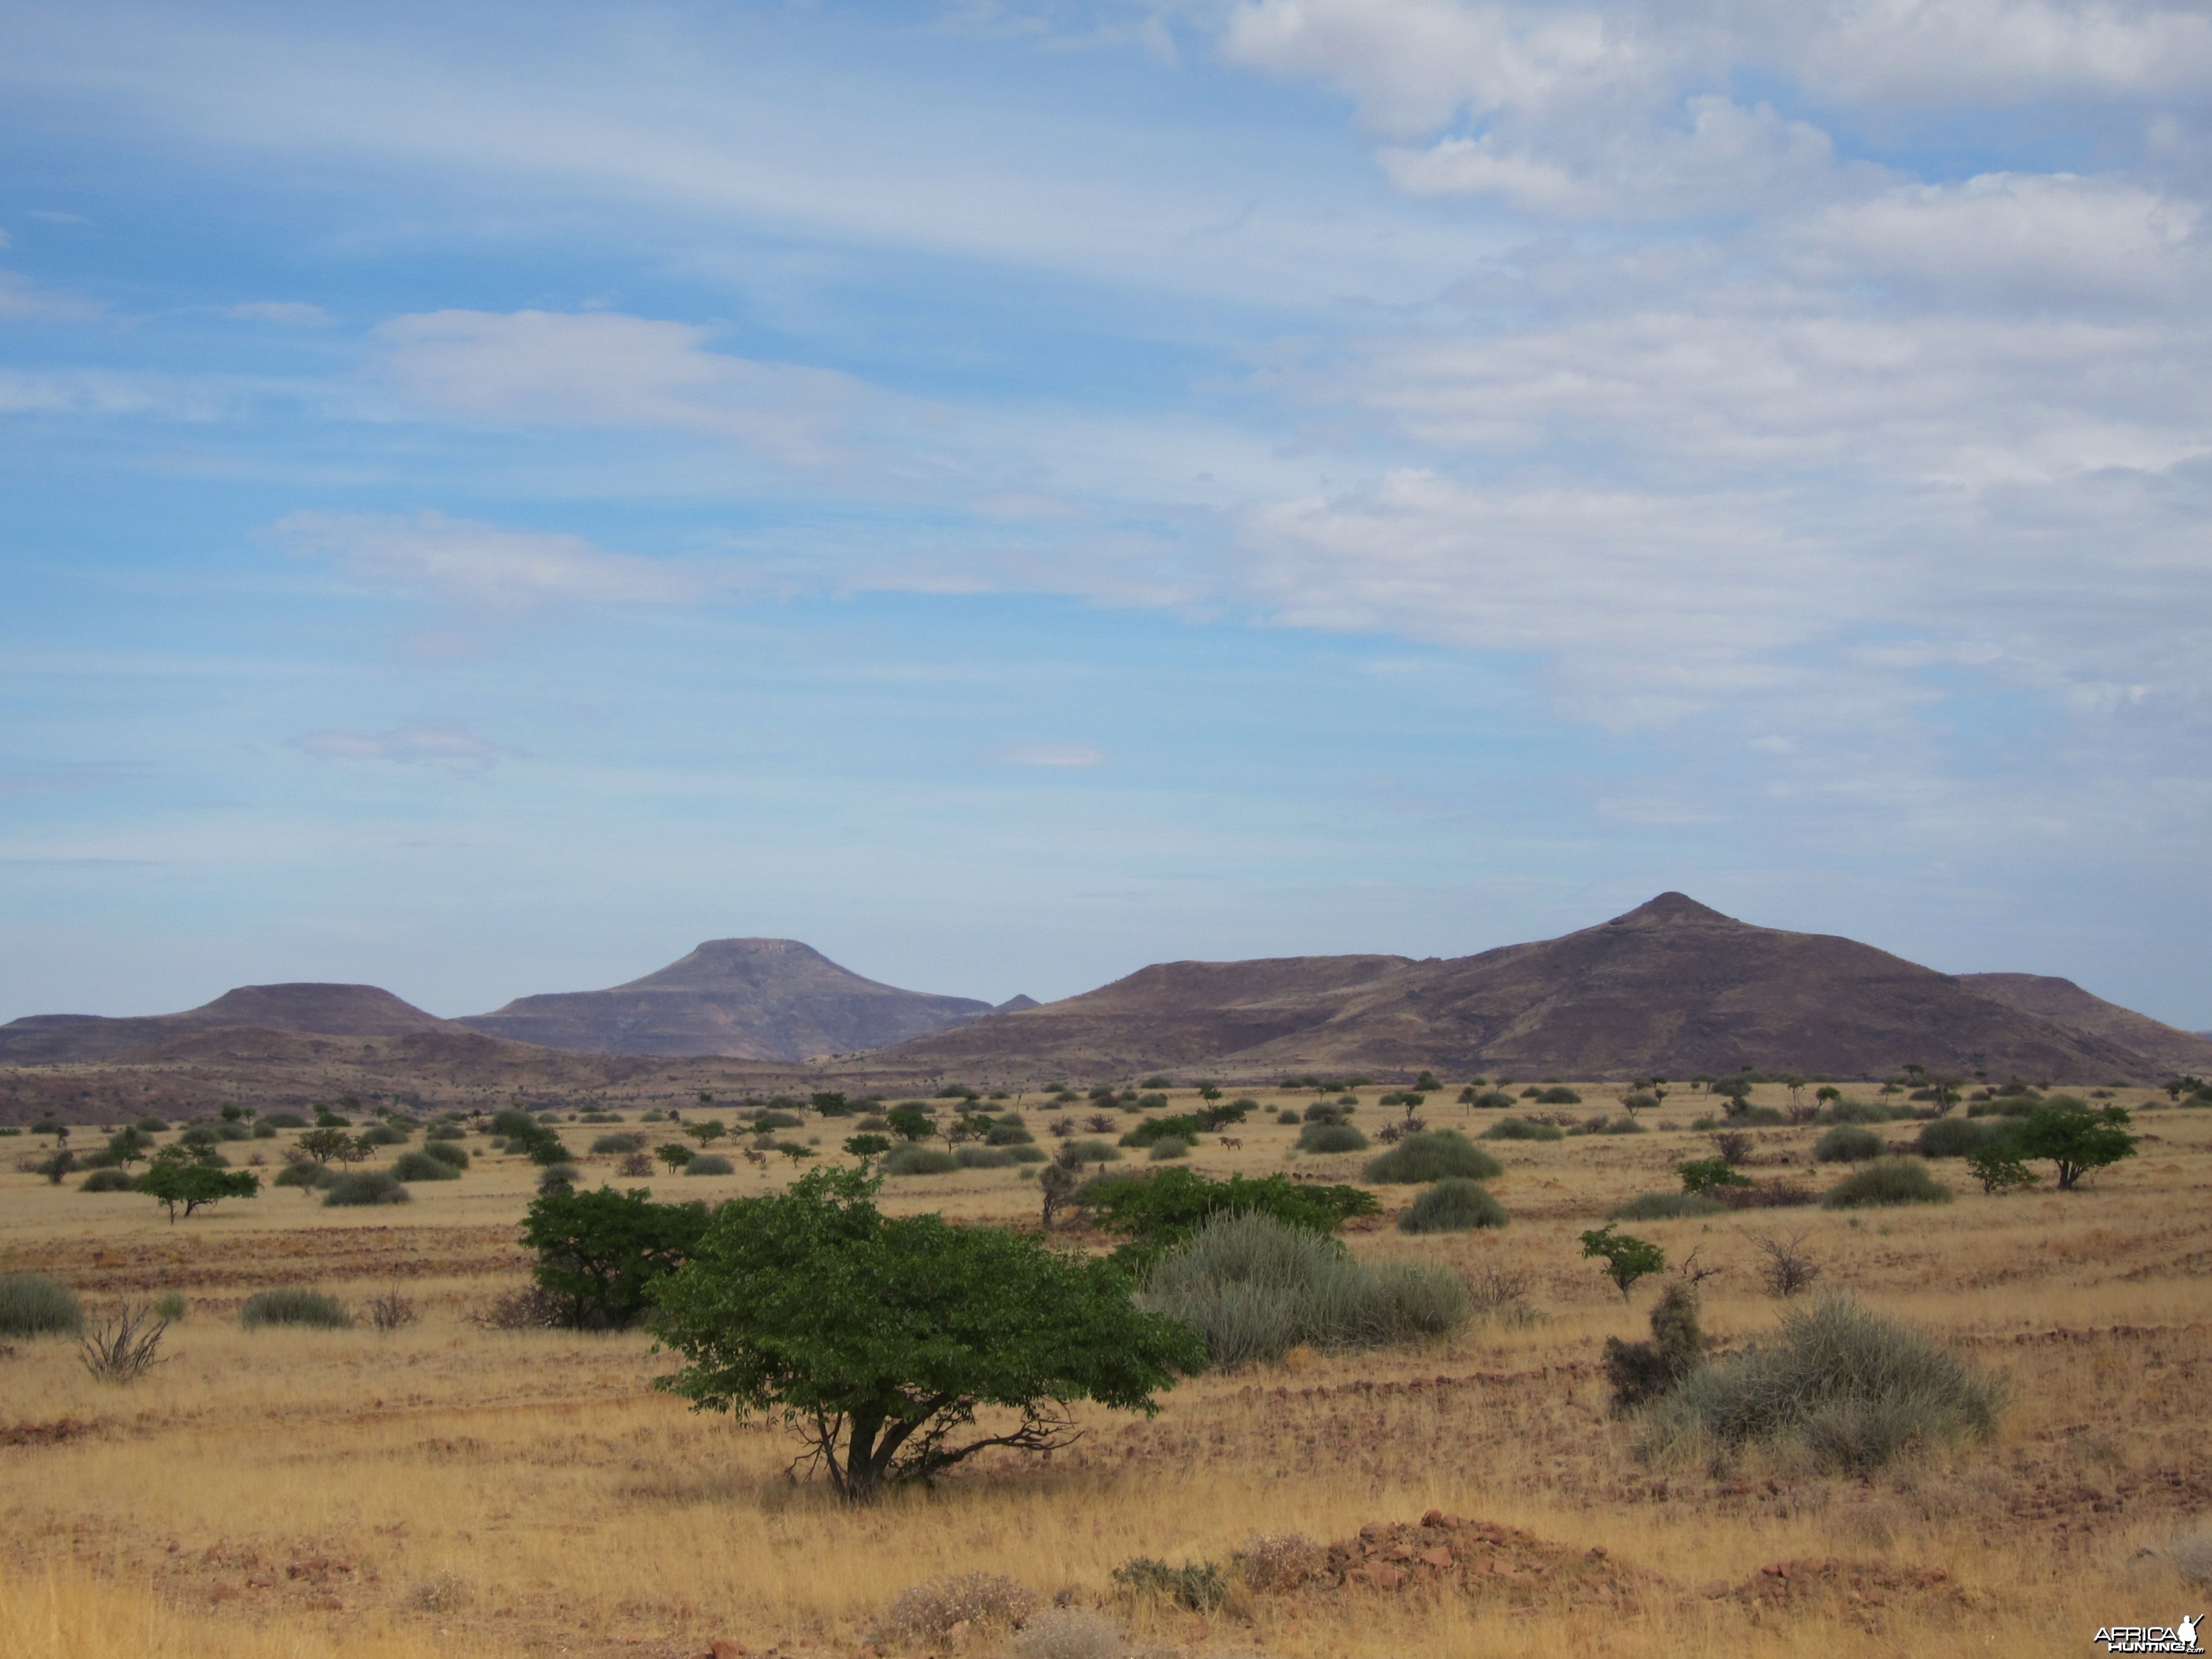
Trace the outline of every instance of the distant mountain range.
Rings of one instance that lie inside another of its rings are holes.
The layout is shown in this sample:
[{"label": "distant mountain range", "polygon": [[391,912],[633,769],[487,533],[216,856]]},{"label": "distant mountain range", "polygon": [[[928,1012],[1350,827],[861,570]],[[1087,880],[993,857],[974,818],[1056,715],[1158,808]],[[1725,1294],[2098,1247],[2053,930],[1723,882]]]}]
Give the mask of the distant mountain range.
[{"label": "distant mountain range", "polygon": [[903,990],[859,976],[796,940],[753,939],[709,940],[665,969],[605,990],[526,995],[491,1013],[442,1020],[375,987],[309,984],[244,987],[185,1013],[134,1018],[36,1015],[0,1027],[0,1066],[191,1059],[269,1032],[404,1041],[425,1056],[489,1040],[583,1054],[726,1057],[887,1079],[941,1076],[1018,1081],[1119,1079],[1159,1068],[1240,1078],[1319,1070],[1608,1079],[1653,1073],[1679,1078],[1750,1066],[1836,1079],[1892,1075],[1904,1066],[2074,1082],[2212,1073],[2212,1041],[2097,999],[2068,980],[2020,974],[1942,975],[1851,939],[1751,927],[1673,892],[1607,922],[1559,938],[1448,959],[1363,955],[1156,964],[1097,990],[1045,1006],[1019,996],[1004,1004]]},{"label": "distant mountain range", "polygon": [[[557,1048],[677,1056],[712,1054],[769,1060],[790,1060],[869,1050],[972,1022],[998,1011],[982,1000],[902,990],[855,975],[799,941],[773,939],[728,939],[705,942],[668,967],[607,990],[526,995],[491,1013],[464,1018],[456,1024],[484,1034]],[[1018,996],[1004,1007],[1035,1007],[1034,1000]]]}]

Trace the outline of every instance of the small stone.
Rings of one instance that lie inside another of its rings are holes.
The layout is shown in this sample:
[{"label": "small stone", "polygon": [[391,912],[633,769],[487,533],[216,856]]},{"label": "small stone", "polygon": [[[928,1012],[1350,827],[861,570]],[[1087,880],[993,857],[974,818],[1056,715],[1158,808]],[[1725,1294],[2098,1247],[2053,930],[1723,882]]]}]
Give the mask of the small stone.
[{"label": "small stone", "polygon": [[1425,1551],[1419,1559],[1429,1565],[1441,1569],[1448,1569],[1453,1565],[1453,1558],[1449,1550],[1442,1547]]},{"label": "small stone", "polygon": [[1384,1553],[1387,1559],[1393,1561],[1403,1562],[1413,1559],[1413,1552],[1409,1546],[1403,1544],[1391,1546]]},{"label": "small stone", "polygon": [[1440,1510],[1432,1508],[1423,1514],[1421,1524],[1425,1527],[1440,1527],[1449,1523],[1444,1512]]},{"label": "small stone", "polygon": [[1405,1575],[1397,1569],[1388,1565],[1379,1565],[1370,1570],[1370,1577],[1376,1588],[1386,1590],[1396,1590],[1405,1583]]}]

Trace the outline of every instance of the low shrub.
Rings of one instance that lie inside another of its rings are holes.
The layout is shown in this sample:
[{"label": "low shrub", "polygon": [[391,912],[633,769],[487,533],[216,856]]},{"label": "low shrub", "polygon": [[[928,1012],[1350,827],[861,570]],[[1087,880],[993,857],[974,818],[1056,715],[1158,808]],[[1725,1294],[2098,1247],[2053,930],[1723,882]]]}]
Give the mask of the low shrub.
[{"label": "low shrub", "polygon": [[188,1306],[186,1299],[181,1292],[172,1290],[159,1293],[151,1305],[156,1316],[166,1322],[173,1323],[182,1321],[186,1316]]},{"label": "low shrub", "polygon": [[1279,1126],[1294,1127],[1299,1125],[1302,1121],[1301,1115],[1296,1110],[1285,1109],[1277,1112],[1276,1121]]},{"label": "low shrub", "polygon": [[1001,1122],[994,1126],[986,1137],[987,1145],[995,1147],[1004,1147],[1033,1143],[1035,1137],[1024,1126]]},{"label": "low shrub", "polygon": [[1164,1561],[1138,1556],[1112,1571],[1110,1577],[1118,1588],[1128,1594],[1165,1600],[1193,1612],[1207,1613],[1220,1606],[1228,1586],[1224,1571],[1213,1563],[1184,1563],[1181,1567],[1171,1567]]},{"label": "low shrub", "polygon": [[110,1167],[94,1170],[80,1186],[80,1190],[93,1193],[127,1192],[135,1190],[137,1180],[125,1169]]},{"label": "low shrub", "polygon": [[457,1172],[465,1170],[470,1167],[471,1157],[465,1148],[453,1143],[442,1141],[431,1141],[425,1144],[419,1155],[443,1164]]},{"label": "low shrub", "polygon": [[1814,1163],[1861,1163],[1882,1157],[1885,1148],[1881,1138],[1869,1128],[1855,1125],[1838,1125],[1820,1136],[1812,1151]]},{"label": "low shrub", "polygon": [[1159,1139],[1152,1143],[1146,1156],[1153,1162],[1187,1158],[1194,1148],[1194,1142],[1188,1139],[1170,1136]]},{"label": "low shrub", "polygon": [[1916,1151],[1922,1158],[1966,1158],[2002,1138],[2005,1131],[2000,1126],[1968,1119],[1944,1118],[1928,1122],[1921,1130],[1916,1140]]},{"label": "low shrub", "polygon": [[1250,1589],[1265,1593],[1288,1593],[1317,1578],[1328,1567],[1327,1551],[1302,1532],[1253,1534],[1231,1557],[1237,1577]]},{"label": "low shrub", "polygon": [[574,1165],[565,1163],[554,1163],[541,1168],[536,1188],[540,1194],[568,1194],[574,1193],[580,1172]]},{"label": "low shrub", "polygon": [[1820,1469],[1863,1474],[1911,1449],[1992,1433],[2005,1401],[2001,1384],[1908,1326],[1880,1316],[1838,1295],[1784,1311],[1778,1340],[1693,1370],[1652,1411],[1646,1450],[1689,1449],[1700,1443],[1733,1449],[1759,1443],[1781,1457]]},{"label": "low shrub", "polygon": [[962,1169],[995,1169],[1012,1166],[1014,1160],[1009,1151],[987,1145],[975,1146],[959,1146],[953,1154],[957,1166]]},{"label": "low shrub", "polygon": [[342,1175],[331,1183],[323,1200],[325,1206],[357,1206],[410,1202],[412,1194],[403,1182],[386,1171],[368,1171]]},{"label": "low shrub", "polygon": [[1601,1117],[1590,1119],[1566,1133],[1576,1135],[1601,1135],[1640,1134],[1647,1132],[1644,1125],[1632,1116],[1624,1115],[1608,1120]]},{"label": "low shrub", "polygon": [[1492,1089],[1471,1092],[1464,1096],[1465,1103],[1477,1109],[1510,1109],[1515,1103],[1513,1096],[1503,1090]]},{"label": "low shrub", "polygon": [[1367,1137],[1355,1127],[1333,1119],[1322,1119],[1306,1123],[1298,1136],[1297,1144],[1299,1151],[1316,1154],[1354,1152],[1366,1150],[1370,1146]]},{"label": "low shrub", "polygon": [[396,1160],[389,1172],[394,1179],[404,1182],[459,1179],[460,1170],[451,1164],[422,1151],[410,1151]]},{"label": "low shrub", "polygon": [[803,1127],[805,1119],[791,1112],[771,1109],[759,1113],[750,1120],[752,1128],[757,1131]]},{"label": "low shrub", "polygon": [[272,1186],[316,1188],[336,1178],[333,1174],[325,1164],[310,1160],[289,1164],[272,1178]]},{"label": "low shrub", "polygon": [[1904,1114],[1883,1103],[1865,1102],[1850,1098],[1840,1098],[1823,1104],[1815,1114],[1814,1122],[1824,1125],[1844,1124],[1879,1124],[1889,1121]]},{"label": "low shrub", "polygon": [[1535,1091],[1533,1097],[1539,1104],[1582,1104],[1582,1097],[1573,1089],[1561,1085],[1554,1085]]},{"label": "low shrub", "polygon": [[1040,1147],[1031,1144],[1016,1146],[1005,1149],[1012,1163],[1018,1165],[1044,1163],[1048,1155]]},{"label": "low shrub", "polygon": [[1427,1184],[1453,1177],[1480,1181],[1493,1180],[1503,1173],[1503,1166],[1455,1130],[1435,1130],[1408,1136],[1398,1145],[1370,1161],[1363,1172],[1365,1181],[1380,1184]]},{"label": "low shrub", "polygon": [[368,1129],[358,1138],[362,1144],[373,1147],[404,1145],[410,1137],[410,1133],[403,1128],[387,1124],[380,1124]]},{"label": "low shrub", "polygon": [[75,1292],[48,1274],[33,1270],[0,1274],[0,1336],[33,1337],[47,1334],[79,1334],[84,1324],[82,1305]]},{"label": "low shrub", "polygon": [[1479,1138],[1487,1139],[1555,1142],[1564,1139],[1564,1132],[1556,1126],[1534,1122],[1517,1116],[1500,1119],[1482,1131]]},{"label": "low shrub", "polygon": [[635,1133],[619,1133],[599,1135],[590,1144],[590,1153],[595,1156],[623,1156],[645,1149],[645,1137]]},{"label": "low shrub", "polygon": [[1814,1202],[1817,1196],[1809,1188],[1785,1181],[1753,1182],[1747,1180],[1741,1183],[1711,1188],[1706,1194],[1729,1210],[1735,1211],[1808,1206]]},{"label": "low shrub", "polygon": [[1609,1211],[1608,1218],[1644,1221],[1705,1217],[1725,1212],[1727,1206],[1709,1195],[1680,1192],[1662,1192],[1642,1194]]},{"label": "low shrub", "polygon": [[682,1172],[685,1176],[727,1176],[735,1172],[735,1166],[730,1159],[718,1154],[702,1153],[695,1156],[684,1165]]},{"label": "low shrub", "polygon": [[960,1166],[951,1153],[916,1142],[908,1142],[896,1146],[885,1155],[878,1167],[886,1175],[895,1176],[934,1175],[953,1172]]},{"label": "low shrub", "polygon": [[282,1130],[299,1130],[309,1127],[309,1121],[300,1114],[289,1111],[278,1111],[264,1115],[258,1121],[263,1124]]},{"label": "low shrub", "polygon": [[300,1326],[329,1329],[350,1328],[354,1322],[345,1306],[335,1297],[319,1291],[301,1287],[283,1287],[254,1293],[241,1304],[240,1317],[243,1328],[253,1329],[269,1326]]},{"label": "low shrub", "polygon": [[1469,1180],[1455,1178],[1443,1181],[1419,1194],[1397,1221],[1400,1231],[1410,1233],[1449,1232],[1507,1225],[1508,1217],[1502,1205],[1484,1186]]},{"label": "low shrub", "polygon": [[1024,1623],[1011,1648],[1012,1659],[1122,1659],[1127,1650],[1121,1631],[1112,1620],[1102,1613],[1072,1606],[1054,1606],[1041,1612]]},{"label": "low shrub", "polygon": [[1690,1285],[1678,1279],[1667,1285],[1650,1316],[1650,1340],[1633,1343],[1609,1336],[1604,1344],[1602,1365],[1611,1389],[1611,1407],[1617,1415],[1639,1410],[1664,1396],[1705,1362],[1707,1345],[1699,1328],[1696,1296]]},{"label": "low shrub", "polygon": [[1462,1327],[1471,1316],[1467,1286],[1454,1273],[1426,1264],[1391,1264],[1377,1268],[1358,1262],[1333,1237],[1250,1212],[1218,1215],[1163,1256],[1144,1283],[1146,1305],[1190,1325],[1205,1340],[1210,1363],[1224,1369],[1273,1360],[1300,1344],[1328,1348],[1373,1347],[1444,1335]]},{"label": "low shrub", "polygon": [[973,1571],[938,1577],[901,1592],[885,1608],[868,1632],[868,1643],[878,1648],[917,1644],[942,1638],[957,1626],[1008,1628],[1022,1624],[1040,1606],[1040,1598],[1018,1581],[1003,1576]]},{"label": "low shrub", "polygon": [[1831,1189],[1821,1199],[1823,1208],[1836,1209],[1930,1202],[1948,1202],[1953,1199],[1952,1190],[1932,1179],[1924,1164],[1917,1159],[1898,1158],[1868,1164]]}]

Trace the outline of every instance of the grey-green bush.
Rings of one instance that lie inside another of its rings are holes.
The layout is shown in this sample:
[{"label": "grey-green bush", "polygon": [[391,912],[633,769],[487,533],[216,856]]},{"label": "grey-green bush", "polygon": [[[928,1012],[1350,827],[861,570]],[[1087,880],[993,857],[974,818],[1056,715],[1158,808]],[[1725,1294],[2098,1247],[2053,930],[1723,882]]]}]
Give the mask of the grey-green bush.
[{"label": "grey-green bush", "polygon": [[1006,1149],[1010,1160],[1016,1164],[1042,1164],[1047,1160],[1047,1154],[1042,1148],[1033,1145],[1018,1145]]},{"label": "grey-green bush", "polygon": [[1554,1142],[1564,1139],[1564,1132],[1556,1126],[1534,1122],[1516,1116],[1509,1116],[1493,1123],[1481,1132],[1480,1139],[1490,1139]]},{"label": "grey-green bush", "polygon": [[81,1303],[74,1291],[48,1274],[37,1272],[16,1272],[0,1275],[0,1336],[31,1337],[46,1334],[77,1334],[82,1330],[83,1318]]},{"label": "grey-green bush", "polygon": [[1464,1326],[1471,1312],[1466,1284],[1446,1269],[1422,1264],[1390,1264],[1376,1269],[1359,1263],[1334,1238],[1252,1212],[1218,1214],[1161,1260],[1146,1280],[1142,1295],[1146,1305],[1189,1324],[1205,1340],[1210,1363],[1225,1368],[1271,1361],[1300,1344],[1334,1348],[1376,1346],[1444,1335]]},{"label": "grey-green bush", "polygon": [[1152,1162],[1188,1158],[1195,1144],[1185,1138],[1176,1136],[1163,1136],[1152,1143],[1147,1156]]},{"label": "grey-green bush", "polygon": [[932,1175],[949,1173],[960,1167],[951,1153],[916,1142],[907,1142],[896,1146],[884,1157],[878,1167],[884,1175],[895,1176]]},{"label": "grey-green bush", "polygon": [[94,1170],[80,1186],[80,1190],[93,1193],[127,1192],[136,1189],[136,1178],[123,1168],[101,1168]]},{"label": "grey-green bush", "polygon": [[1855,1125],[1838,1125],[1821,1135],[1813,1149],[1813,1157],[1815,1163],[1859,1163],[1880,1158],[1885,1150],[1881,1138],[1869,1128]]},{"label": "grey-green bush", "polygon": [[619,1156],[644,1150],[645,1138],[635,1133],[617,1133],[599,1136],[591,1143],[590,1152],[596,1156]]},{"label": "grey-green bush", "polygon": [[393,1178],[403,1182],[452,1180],[459,1178],[459,1169],[423,1151],[411,1151],[399,1156],[389,1170]]},{"label": "grey-green bush", "polygon": [[2002,1126],[1970,1119],[1942,1118],[1926,1123],[1917,1138],[1916,1150],[1923,1158],[1968,1157],[2002,1137],[2006,1131]]},{"label": "grey-green bush", "polygon": [[1327,1120],[1320,1120],[1305,1124],[1298,1136],[1298,1150],[1310,1153],[1340,1153],[1366,1150],[1370,1144],[1364,1133],[1352,1125]]},{"label": "grey-green bush", "polygon": [[1414,1133],[1367,1164],[1363,1174],[1367,1182],[1390,1184],[1427,1184],[1455,1176],[1479,1181],[1492,1180],[1503,1173],[1502,1165],[1457,1132],[1446,1129]]},{"label": "grey-green bush", "polygon": [[962,1146],[954,1152],[955,1163],[961,1169],[994,1169],[1011,1166],[1014,1161],[1010,1151],[987,1146]]},{"label": "grey-green bush", "polygon": [[2005,1402],[2002,1384],[1910,1327],[1877,1316],[1848,1297],[1838,1296],[1785,1310],[1777,1340],[1703,1367],[1687,1376],[1653,1409],[1646,1446],[1651,1452],[1761,1443],[1780,1456],[1819,1468],[1858,1474],[1879,1468],[1908,1449],[1932,1443],[1990,1436]]},{"label": "grey-green bush", "polygon": [[1507,1225],[1508,1217],[1502,1205],[1484,1186],[1469,1180],[1455,1178],[1443,1181],[1419,1194],[1397,1221],[1400,1231],[1413,1234],[1456,1231]]},{"label": "grey-green bush", "polygon": [[1823,1207],[1836,1209],[1930,1202],[1948,1202],[1954,1198],[1951,1189],[1935,1181],[1923,1164],[1916,1158],[1897,1158],[1868,1164],[1831,1189],[1822,1198]]},{"label": "grey-green bush", "polygon": [[427,1141],[420,1155],[446,1164],[457,1172],[465,1170],[470,1166],[471,1158],[465,1148],[448,1141]]},{"label": "grey-green bush", "polygon": [[403,1127],[387,1123],[370,1127],[358,1138],[365,1144],[371,1146],[387,1146],[404,1144],[410,1137],[410,1132]]},{"label": "grey-green bush", "polygon": [[301,1326],[320,1328],[349,1328],[354,1322],[346,1309],[337,1298],[317,1290],[296,1287],[284,1287],[255,1293],[246,1299],[240,1309],[240,1323],[246,1330],[276,1325]]},{"label": "grey-green bush", "polygon": [[410,1202],[412,1195],[404,1184],[386,1171],[368,1171],[342,1175],[331,1183],[323,1200],[325,1206],[356,1206]]},{"label": "grey-green bush", "polygon": [[325,1177],[334,1178],[327,1166],[317,1162],[307,1161],[288,1165],[274,1176],[271,1184],[279,1187],[313,1188],[325,1184]]},{"label": "grey-green bush", "polygon": [[718,1154],[702,1153],[695,1156],[683,1166],[682,1173],[685,1176],[726,1176],[734,1173],[735,1167],[730,1159]]},{"label": "grey-green bush", "polygon": [[1728,1207],[1716,1200],[1699,1194],[1680,1192],[1662,1192],[1642,1194],[1609,1211],[1608,1219],[1647,1220],[1706,1217],[1724,1212]]}]

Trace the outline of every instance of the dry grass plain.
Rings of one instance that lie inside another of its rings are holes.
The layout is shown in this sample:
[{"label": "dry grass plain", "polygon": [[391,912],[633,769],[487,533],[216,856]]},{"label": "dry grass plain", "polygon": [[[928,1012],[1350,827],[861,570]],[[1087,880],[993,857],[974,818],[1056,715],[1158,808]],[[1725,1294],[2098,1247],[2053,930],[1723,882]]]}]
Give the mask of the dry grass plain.
[{"label": "dry grass plain", "polygon": [[[422,1185],[406,1207],[336,1211],[281,1189],[170,1226],[146,1198],[56,1188],[11,1168],[26,1139],[0,1141],[0,1271],[39,1267],[77,1288],[92,1312],[168,1289],[189,1300],[166,1364],[129,1389],[94,1382],[63,1340],[18,1340],[0,1370],[0,1659],[148,1656],[694,1656],[719,1638],[763,1655],[854,1655],[887,1599],[932,1575],[981,1569],[1107,1604],[1111,1569],[1133,1556],[1223,1561],[1251,1534],[1297,1529],[1326,1543],[1437,1510],[1504,1528],[1462,1585],[1237,1595],[1211,1616],[1115,1604],[1137,1641],[1194,1655],[1353,1656],[2081,1654],[2100,1625],[2170,1623],[2203,1601],[2166,1560],[2169,1543],[2211,1518],[2212,1116],[2130,1091],[2142,1152],[2077,1193],[1984,1197],[1946,1162],[1955,1203],[1845,1215],[1794,1208],[1631,1227],[1723,1272],[1702,1285],[1709,1332],[1741,1342],[1778,1316],[1757,1280],[1758,1235],[1801,1232],[1830,1285],[1918,1323],[2006,1375],[2014,1402],[1993,1444],[1927,1455],[1871,1481],[1639,1463],[1631,1426],[1609,1419],[1595,1357],[1606,1334],[1642,1335],[1650,1286],[1628,1307],[1580,1255],[1575,1235],[1707,1145],[1689,1130],[1496,1145],[1512,1225],[1497,1233],[1408,1237],[1385,1225],[1350,1236],[1356,1251],[1521,1276],[1538,1320],[1485,1322],[1430,1350],[1325,1356],[1185,1382],[1152,1422],[1094,1412],[1083,1443],[1050,1459],[981,1461],[938,1487],[856,1513],[783,1476],[793,1447],[779,1430],[695,1415],[649,1385],[669,1364],[644,1336],[494,1331],[472,1317],[526,1272],[514,1232],[535,1175],[520,1159],[483,1155],[463,1181]],[[397,1284],[423,1316],[397,1333],[240,1329],[237,1306],[254,1289],[311,1283],[356,1304]],[[1028,1221],[1036,1188],[1006,1170],[892,1182],[886,1206]],[[1271,1115],[1193,1159],[1208,1174],[1294,1169],[1350,1179],[1361,1160],[1295,1158]],[[651,1182],[660,1196],[720,1198],[787,1179],[773,1173]],[[1811,1128],[1759,1130],[1759,1156],[1807,1173]],[[1431,1103],[1432,1125],[1469,1118]]]}]

